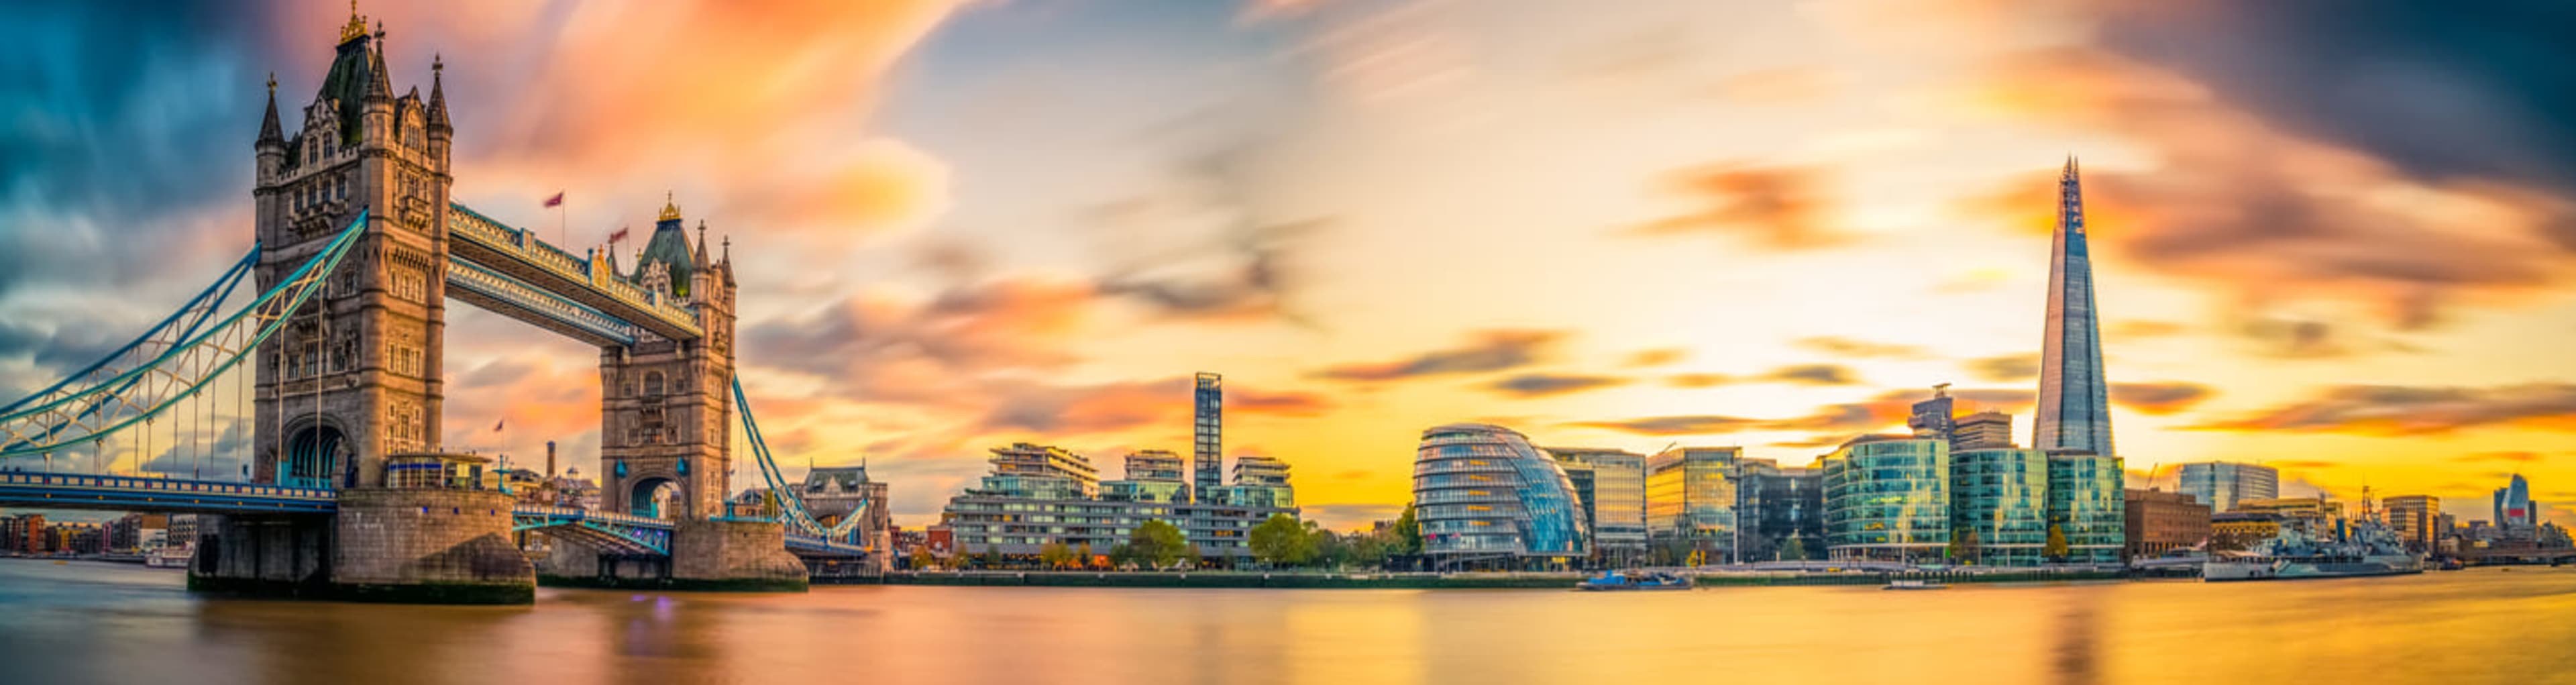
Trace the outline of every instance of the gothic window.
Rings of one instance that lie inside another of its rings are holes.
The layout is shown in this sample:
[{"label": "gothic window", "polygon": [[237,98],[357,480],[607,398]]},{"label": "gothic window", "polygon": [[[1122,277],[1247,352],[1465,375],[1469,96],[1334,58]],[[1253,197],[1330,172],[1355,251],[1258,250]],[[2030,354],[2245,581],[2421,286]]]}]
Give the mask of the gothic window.
[{"label": "gothic window", "polygon": [[427,297],[426,276],[418,270],[399,267],[393,270],[392,288],[396,298],[414,302],[425,302]]},{"label": "gothic window", "polygon": [[318,159],[318,153],[319,149],[318,145],[308,146],[304,149],[305,164],[310,165],[316,163]]},{"label": "gothic window", "polygon": [[357,358],[360,340],[358,332],[353,331],[342,337],[331,363],[331,369],[335,372],[340,372],[348,370],[349,365]]},{"label": "gothic window", "polygon": [[661,372],[655,371],[645,373],[643,391],[646,396],[659,396],[665,394],[665,378]]},{"label": "gothic window", "polygon": [[336,195],[336,199],[346,199],[348,194],[349,180],[346,175],[335,178]]}]

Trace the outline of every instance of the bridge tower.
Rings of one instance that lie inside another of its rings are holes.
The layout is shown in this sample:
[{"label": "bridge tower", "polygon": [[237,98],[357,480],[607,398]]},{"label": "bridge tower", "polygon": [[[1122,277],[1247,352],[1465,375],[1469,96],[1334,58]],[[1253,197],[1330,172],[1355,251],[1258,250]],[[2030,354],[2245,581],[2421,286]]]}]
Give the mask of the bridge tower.
[{"label": "bridge tower", "polygon": [[698,311],[703,335],[695,340],[671,340],[649,335],[631,347],[606,346],[601,349],[603,508],[616,512],[684,520],[700,520],[720,516],[729,493],[731,430],[735,420],[731,384],[734,370],[735,284],[729,257],[719,261],[707,253],[703,220],[692,248],[679,207],[673,202],[664,207],[631,277],[651,294],[686,304]]}]

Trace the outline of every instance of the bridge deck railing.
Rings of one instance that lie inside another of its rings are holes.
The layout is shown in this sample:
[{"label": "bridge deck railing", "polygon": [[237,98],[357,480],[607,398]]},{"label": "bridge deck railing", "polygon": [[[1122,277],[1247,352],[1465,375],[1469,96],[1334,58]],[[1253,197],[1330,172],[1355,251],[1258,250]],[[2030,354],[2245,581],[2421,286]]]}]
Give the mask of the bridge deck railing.
[{"label": "bridge deck railing", "polygon": [[530,264],[571,280],[584,283],[613,298],[694,333],[701,329],[696,313],[614,275],[595,272],[590,263],[533,237],[526,231],[513,228],[484,216],[460,204],[451,204],[450,223],[451,234],[506,252]]}]

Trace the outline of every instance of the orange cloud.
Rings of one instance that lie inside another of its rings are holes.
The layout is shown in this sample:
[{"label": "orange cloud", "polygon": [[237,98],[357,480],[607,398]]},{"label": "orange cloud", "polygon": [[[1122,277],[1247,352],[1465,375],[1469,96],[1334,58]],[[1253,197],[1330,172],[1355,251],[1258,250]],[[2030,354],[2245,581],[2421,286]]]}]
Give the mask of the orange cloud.
[{"label": "orange cloud", "polygon": [[1826,181],[1822,169],[1809,166],[1759,166],[1731,162],[1677,172],[1668,183],[1678,193],[1703,203],[1701,209],[1652,221],[1632,229],[1635,234],[1652,236],[1709,233],[1735,235],[1762,248],[1785,251],[1813,249],[1837,245],[1848,239],[1829,226]]},{"label": "orange cloud", "polygon": [[2567,431],[2576,430],[2576,384],[2537,383],[2490,387],[2425,387],[2353,385],[2332,387],[2309,399],[2235,418],[2194,426],[2202,430],[2310,432],[2324,432],[2384,436],[2434,435],[2481,427],[2518,426]]}]

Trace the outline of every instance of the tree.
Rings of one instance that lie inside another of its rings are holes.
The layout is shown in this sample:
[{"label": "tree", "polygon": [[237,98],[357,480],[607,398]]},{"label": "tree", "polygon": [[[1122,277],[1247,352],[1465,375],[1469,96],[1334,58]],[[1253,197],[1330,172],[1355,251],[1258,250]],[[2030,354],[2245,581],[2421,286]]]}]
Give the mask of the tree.
[{"label": "tree", "polygon": [[910,567],[915,570],[927,569],[935,563],[933,556],[927,548],[916,547],[910,555]]},{"label": "tree", "polygon": [[1190,564],[1192,569],[1205,565],[1205,556],[1199,546],[1194,543],[1189,543],[1182,549],[1182,555]]},{"label": "tree", "polygon": [[979,567],[986,569],[998,569],[1004,564],[1004,558],[997,545],[988,544]]},{"label": "tree", "polygon": [[1274,515],[1253,529],[1250,535],[1249,546],[1256,559],[1266,563],[1284,566],[1301,566],[1313,562],[1317,555],[1316,531],[1311,531],[1294,517],[1284,513]]},{"label": "tree", "polygon": [[1416,506],[1409,502],[1391,528],[1394,538],[1391,542],[1391,553],[1407,556],[1419,555],[1422,551],[1422,541],[1419,523],[1416,516]]},{"label": "tree", "polygon": [[1194,553],[1178,526],[1162,520],[1149,520],[1134,528],[1125,546],[1131,561],[1156,568],[1167,566],[1181,559],[1184,554]]},{"label": "tree", "polygon": [[1793,536],[1789,538],[1779,553],[1779,559],[1786,561],[1804,561],[1807,557],[1806,549],[1802,538]]},{"label": "tree", "polygon": [[2053,562],[2065,560],[2070,554],[2070,548],[2067,539],[2060,526],[2053,523],[2049,528],[2042,556]]},{"label": "tree", "polygon": [[1040,548],[1039,559],[1042,565],[1049,569],[1059,569],[1069,565],[1073,557],[1073,551],[1061,542],[1050,542]]},{"label": "tree", "polygon": [[1094,565],[1095,556],[1089,542],[1079,544],[1075,551],[1075,566],[1082,568],[1088,568]]},{"label": "tree", "polygon": [[1980,542],[1978,532],[1973,528],[1963,528],[1955,531],[1948,549],[1948,555],[1953,563],[1974,563],[1980,551]]}]

